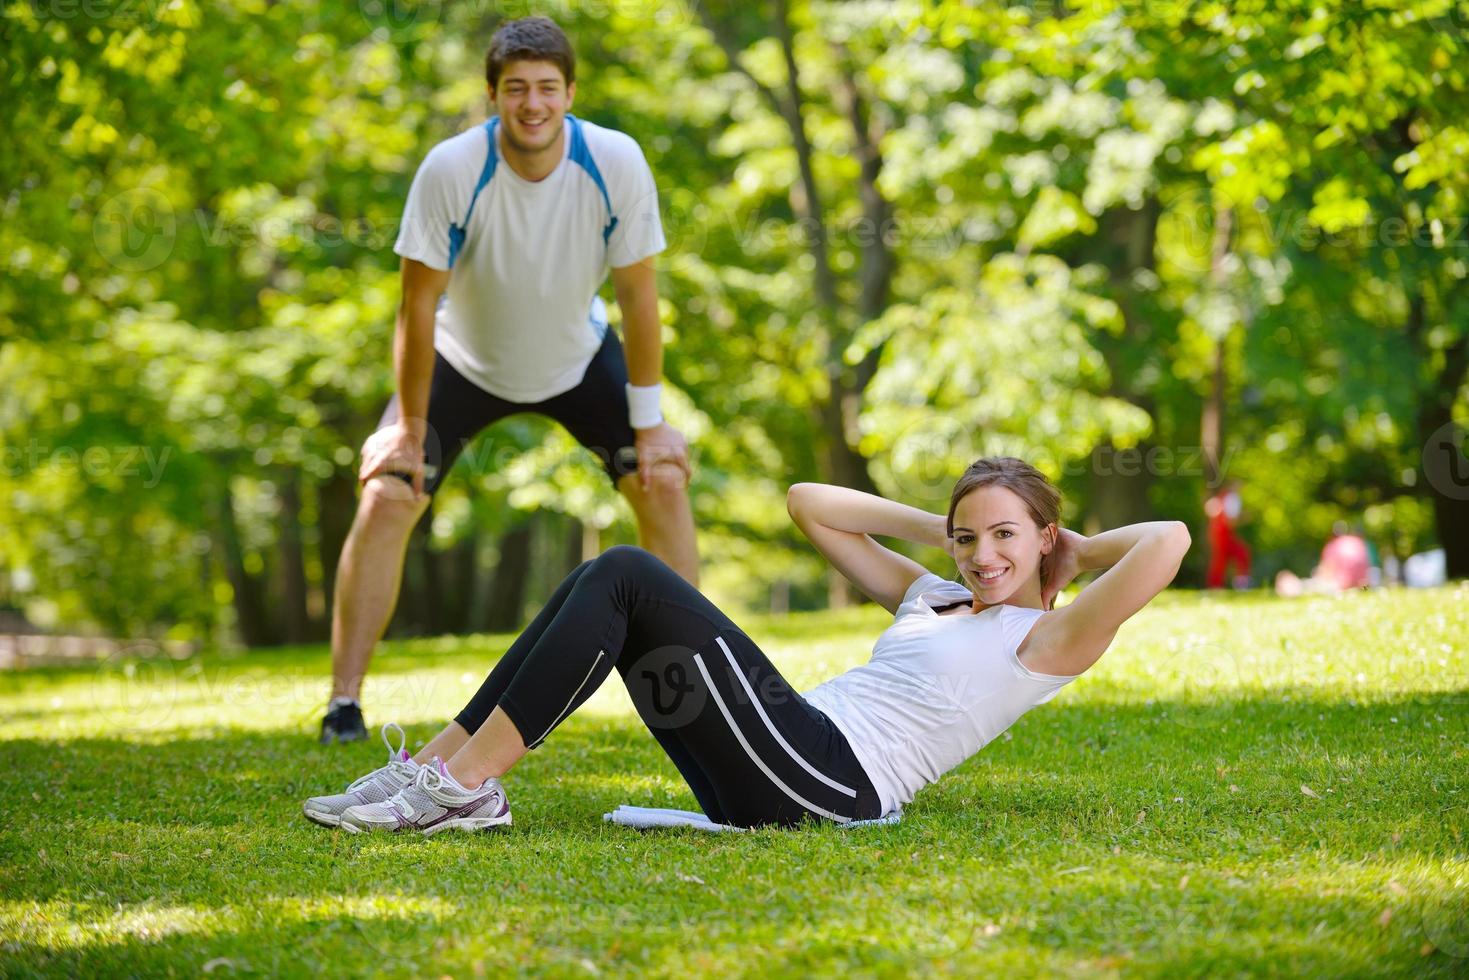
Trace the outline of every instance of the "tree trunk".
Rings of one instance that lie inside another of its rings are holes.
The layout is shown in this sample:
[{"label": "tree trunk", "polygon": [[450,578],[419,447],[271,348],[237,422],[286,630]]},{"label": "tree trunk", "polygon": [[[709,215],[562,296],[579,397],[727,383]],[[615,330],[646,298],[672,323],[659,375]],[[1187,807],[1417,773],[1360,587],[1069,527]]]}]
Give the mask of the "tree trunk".
[{"label": "tree trunk", "polygon": [[[741,65],[739,44],[728,27],[703,4],[697,9],[704,23],[724,51],[732,69],[742,74],[786,124],[797,157],[799,180],[790,193],[791,207],[805,233],[807,250],[812,260],[812,289],[828,336],[827,371],[829,393],[817,416],[825,443],[825,477],[834,483],[873,493],[875,488],[867,471],[867,460],[854,449],[856,417],[865,380],[841,361],[847,343],[839,324],[841,301],[829,256],[826,213],[820,188],[815,175],[814,150],[803,120],[804,98],[786,1],[776,0],[770,28],[779,45],[786,70],[785,85],[778,89],[765,86]],[[853,82],[846,96],[863,167],[864,217],[879,216],[873,236],[883,261],[872,261],[864,254],[863,300],[885,304],[891,274],[890,257],[880,234],[886,203],[875,190],[881,161],[865,125],[865,112]]]},{"label": "tree trunk", "polygon": [[[1156,418],[1154,401],[1149,393],[1137,390],[1133,380],[1140,350],[1145,349],[1151,326],[1134,283],[1135,272],[1154,268],[1157,224],[1162,212],[1160,202],[1151,197],[1140,210],[1115,208],[1103,214],[1098,235],[1078,254],[1067,258],[1073,266],[1097,261],[1108,269],[1111,291],[1122,313],[1124,325],[1121,338],[1102,333],[1090,338],[1108,366],[1110,380],[1109,395],[1125,400]],[[1093,449],[1089,461],[1090,507],[1085,526],[1099,531],[1153,518],[1150,494],[1154,476],[1145,464],[1152,445],[1146,441],[1131,449],[1120,449],[1107,439]]]},{"label": "tree trunk", "polygon": [[499,554],[498,543],[481,531],[476,537],[472,576],[469,583],[465,627],[466,632],[477,633],[488,631],[489,607],[494,587],[494,568]]},{"label": "tree trunk", "polygon": [[279,483],[280,510],[278,517],[278,534],[277,541],[279,573],[276,577],[282,637],[287,644],[302,644],[311,641],[307,604],[307,584],[301,524],[300,472],[292,469],[280,472]]},{"label": "tree trunk", "polygon": [[[203,634],[202,640],[205,645],[216,646],[227,644],[231,639],[222,627],[221,608],[218,603],[211,602],[202,617],[200,623]],[[217,571],[216,564],[219,560],[218,547],[214,545],[199,555],[199,586],[202,595],[214,596]],[[4,590],[5,578],[4,574],[0,572],[0,615],[9,605]]]},{"label": "tree trunk", "polygon": [[246,570],[244,553],[234,512],[232,493],[226,480],[216,502],[215,535],[232,591],[238,631],[242,643],[248,647],[273,646],[276,640],[264,615],[260,581]]},{"label": "tree trunk", "polygon": [[772,583],[769,592],[769,612],[773,615],[783,616],[789,613],[790,609],[791,582],[787,579],[781,578]]},{"label": "tree trunk", "polygon": [[[740,47],[733,32],[703,4],[697,5],[700,18],[725,53],[732,69],[742,74],[786,124],[797,159],[799,180],[790,193],[790,205],[806,235],[806,248],[812,260],[812,289],[827,338],[826,371],[829,394],[816,413],[824,444],[824,477],[835,484],[875,494],[866,459],[858,450],[858,421],[863,393],[876,370],[881,347],[870,352],[860,365],[846,365],[843,356],[854,328],[880,315],[888,303],[895,261],[884,235],[892,209],[877,187],[883,163],[878,147],[882,133],[877,130],[852,70],[843,70],[836,95],[851,124],[856,158],[860,165],[859,186],[866,236],[861,249],[860,286],[856,316],[844,315],[837,277],[831,265],[826,211],[815,171],[814,148],[805,125],[803,94],[787,0],[775,0],[770,25],[786,70],[784,86],[770,87],[763,84],[740,63]],[[845,579],[835,572],[828,579],[829,600],[832,606],[845,606],[853,596]]]},{"label": "tree trunk", "polygon": [[[564,555],[564,570],[557,583],[589,557],[586,552],[588,544],[587,527],[578,519],[568,516]],[[595,552],[590,557],[595,557]]]},{"label": "tree trunk", "polygon": [[326,611],[330,614],[334,601],[336,574],[342,551],[355,516],[357,505],[357,481],[350,470],[336,467],[328,479],[318,486],[319,533],[318,544]]},{"label": "tree trunk", "polygon": [[444,619],[444,592],[447,585],[442,553],[434,551],[430,545],[431,531],[431,515],[427,512],[421,526],[420,550],[421,586],[419,596],[422,627],[421,634],[432,636],[440,635],[447,631]]},{"label": "tree trunk", "polygon": [[857,415],[859,410],[860,394],[848,388],[839,369],[833,369],[829,376],[831,391],[828,400],[820,406],[820,421],[825,440],[825,466],[827,478],[834,484],[870,493],[878,492],[867,468],[867,459],[853,448],[857,435]]},{"label": "tree trunk", "polygon": [[[1201,448],[1204,462],[1206,486],[1211,488],[1219,486],[1223,476],[1221,462],[1223,457],[1225,403],[1226,395],[1225,358],[1228,333],[1214,338],[1214,362],[1210,392],[1203,409],[1201,421]],[[1217,294],[1227,289],[1227,261],[1229,254],[1233,220],[1232,212],[1228,207],[1216,209],[1211,255],[1210,289]]]},{"label": "tree trunk", "polygon": [[471,617],[470,598],[476,549],[475,532],[472,528],[465,537],[441,551],[430,550],[428,558],[432,567],[431,580],[434,584],[431,594],[432,607],[431,630],[434,635],[457,634],[466,631]]},{"label": "tree trunk", "polygon": [[1146,465],[1152,445],[1144,442],[1128,449],[1120,449],[1107,440],[1093,451],[1089,468],[1091,489],[1090,516],[1095,532],[1150,520],[1154,517],[1149,495],[1155,478]]},{"label": "tree trunk", "polygon": [[[1432,499],[1437,537],[1445,552],[1447,576],[1451,579],[1469,578],[1469,463],[1465,450],[1467,432],[1446,420],[1447,430],[1431,442],[1425,442],[1425,453],[1440,453],[1443,470],[1448,473],[1447,486],[1452,488],[1452,494],[1436,488]],[[1437,426],[1428,431],[1430,436],[1439,430]]]},{"label": "tree trunk", "polygon": [[1204,403],[1201,415],[1200,447],[1204,470],[1206,493],[1221,484],[1223,476],[1221,461],[1223,457],[1225,403],[1225,340],[1220,338],[1215,341],[1210,393]]},{"label": "tree trunk", "polygon": [[487,595],[481,598],[484,604],[483,629],[495,632],[507,632],[516,629],[519,625],[524,604],[532,550],[533,524],[529,519],[501,535],[499,547],[499,556]]},{"label": "tree trunk", "polygon": [[474,610],[479,542],[481,534],[477,526],[472,526],[462,541],[458,542],[452,552],[454,584],[451,629],[457,633],[469,632]]},{"label": "tree trunk", "polygon": [[589,523],[582,525],[582,533],[579,563],[593,559],[602,553],[601,534],[601,529],[594,524]]},{"label": "tree trunk", "polygon": [[[1423,489],[1431,495],[1438,541],[1445,551],[1447,576],[1452,579],[1469,577],[1469,461],[1465,454],[1465,431],[1453,421],[1453,406],[1469,372],[1469,333],[1442,350],[1443,362],[1432,388],[1422,396],[1418,418],[1418,440],[1422,448],[1422,463],[1428,486]],[[1420,345],[1420,356],[1426,357],[1426,301],[1421,289],[1410,296],[1408,332]]]},{"label": "tree trunk", "polygon": [[[1469,333],[1461,333],[1457,340],[1438,351],[1431,344],[1423,267],[1411,257],[1402,264],[1403,286],[1408,303],[1408,317],[1405,329],[1420,363],[1429,364],[1441,353],[1442,363],[1428,390],[1421,392],[1418,402],[1417,431],[1420,461],[1429,486],[1417,488],[1432,498],[1436,536],[1445,553],[1447,576],[1451,579],[1469,578],[1469,461],[1465,452],[1465,431],[1453,421],[1453,407],[1469,373]],[[1388,148],[1383,163],[1399,158],[1418,149],[1417,112],[1410,110],[1377,136]],[[1439,279],[1438,306],[1442,319],[1449,320],[1462,310],[1461,291],[1465,288],[1460,281]],[[1399,214],[1410,228],[1417,222],[1407,206]],[[1406,198],[1412,196],[1401,176],[1395,178],[1399,193]],[[1384,173],[1394,172],[1385,166]]]}]

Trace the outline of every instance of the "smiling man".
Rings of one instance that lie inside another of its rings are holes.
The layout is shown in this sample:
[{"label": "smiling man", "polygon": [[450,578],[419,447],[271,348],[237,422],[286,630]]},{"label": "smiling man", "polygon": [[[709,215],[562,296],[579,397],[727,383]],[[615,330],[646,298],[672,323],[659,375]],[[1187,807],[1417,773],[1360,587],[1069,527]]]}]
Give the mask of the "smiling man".
[{"label": "smiling man", "polygon": [[[333,614],[333,691],[321,732],[323,743],[366,737],[359,699],[361,679],[396,603],[407,540],[437,487],[468,442],[492,421],[526,411],[554,418],[595,455],[635,513],[642,545],[696,585],[698,560],[687,486],[689,466],[685,437],[663,421],[660,406],[662,347],[653,257],[665,247],[654,180],[638,144],[628,135],[578,119],[569,112],[575,95],[575,57],[566,35],[547,17],[529,17],[504,24],[492,38],[485,71],[495,118],[436,145],[421,165],[410,189],[395,250],[401,257],[402,298],[393,341],[397,391],[362,454],[363,495],[340,562]],[[597,294],[610,269],[626,335],[626,353]]]}]

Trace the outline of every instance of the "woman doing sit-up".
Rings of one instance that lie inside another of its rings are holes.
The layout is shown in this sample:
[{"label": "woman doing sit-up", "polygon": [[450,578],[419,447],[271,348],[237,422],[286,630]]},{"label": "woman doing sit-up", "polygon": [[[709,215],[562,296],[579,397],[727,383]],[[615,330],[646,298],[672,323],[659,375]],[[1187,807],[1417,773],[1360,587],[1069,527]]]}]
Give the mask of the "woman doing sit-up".
[{"label": "woman doing sit-up", "polygon": [[[788,509],[795,522],[835,568],[897,618],[877,639],[871,660],[799,695],[753,642],[706,598],[656,557],[638,548],[618,546],[571,572],[454,720],[412,757],[400,746],[385,766],[355,781],[345,793],[306,801],[308,818],[351,831],[479,829],[512,822],[502,778],[531,748],[537,748],[616,668],[642,718],[713,821],[741,826],[794,825],[808,817],[844,823],[894,812],[1097,661],[1121,625],[1171,582],[1191,542],[1186,526],[1175,521],[1138,524],[1087,537],[1059,527],[1059,493],[1036,469],[1014,458],[987,458],[973,463],[954,487],[947,517],[833,485],[797,484],[788,493]],[[875,535],[946,548],[964,584],[947,581],[874,541]],[[1106,570],[1065,607],[1049,612],[1054,596],[1081,572]]]}]

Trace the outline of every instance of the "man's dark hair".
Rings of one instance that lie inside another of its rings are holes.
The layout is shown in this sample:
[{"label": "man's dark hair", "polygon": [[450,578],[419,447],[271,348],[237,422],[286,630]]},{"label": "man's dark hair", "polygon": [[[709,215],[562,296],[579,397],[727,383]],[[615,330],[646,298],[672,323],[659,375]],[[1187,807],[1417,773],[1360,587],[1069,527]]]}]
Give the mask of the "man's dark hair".
[{"label": "man's dark hair", "polygon": [[497,87],[500,76],[509,63],[519,60],[545,61],[556,65],[560,70],[567,85],[575,81],[575,56],[568,38],[559,26],[549,18],[542,16],[531,16],[507,22],[499,27],[492,37],[486,61],[486,77],[490,87]]}]

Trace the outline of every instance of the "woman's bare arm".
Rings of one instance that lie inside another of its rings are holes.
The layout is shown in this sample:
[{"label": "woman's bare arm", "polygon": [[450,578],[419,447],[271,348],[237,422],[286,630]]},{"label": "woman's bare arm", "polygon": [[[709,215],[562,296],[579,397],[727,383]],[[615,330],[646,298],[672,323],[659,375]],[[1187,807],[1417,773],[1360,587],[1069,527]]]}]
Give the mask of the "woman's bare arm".
[{"label": "woman's bare arm", "polygon": [[1186,525],[1176,521],[1134,524],[1087,538],[1077,535],[1070,536],[1076,571],[1108,570],[1084,588],[1072,603],[1040,618],[1019,653],[1025,666],[1039,672],[1063,675],[1080,674],[1096,662],[1112,642],[1118,628],[1172,582],[1192,541]]},{"label": "woman's bare arm", "polygon": [[877,543],[872,535],[892,537],[941,548],[947,540],[947,518],[860,491],[825,484],[805,483],[793,485],[788,492],[788,510],[794,522],[829,562],[861,591],[891,611],[895,611],[908,587],[928,570],[916,562]]}]

